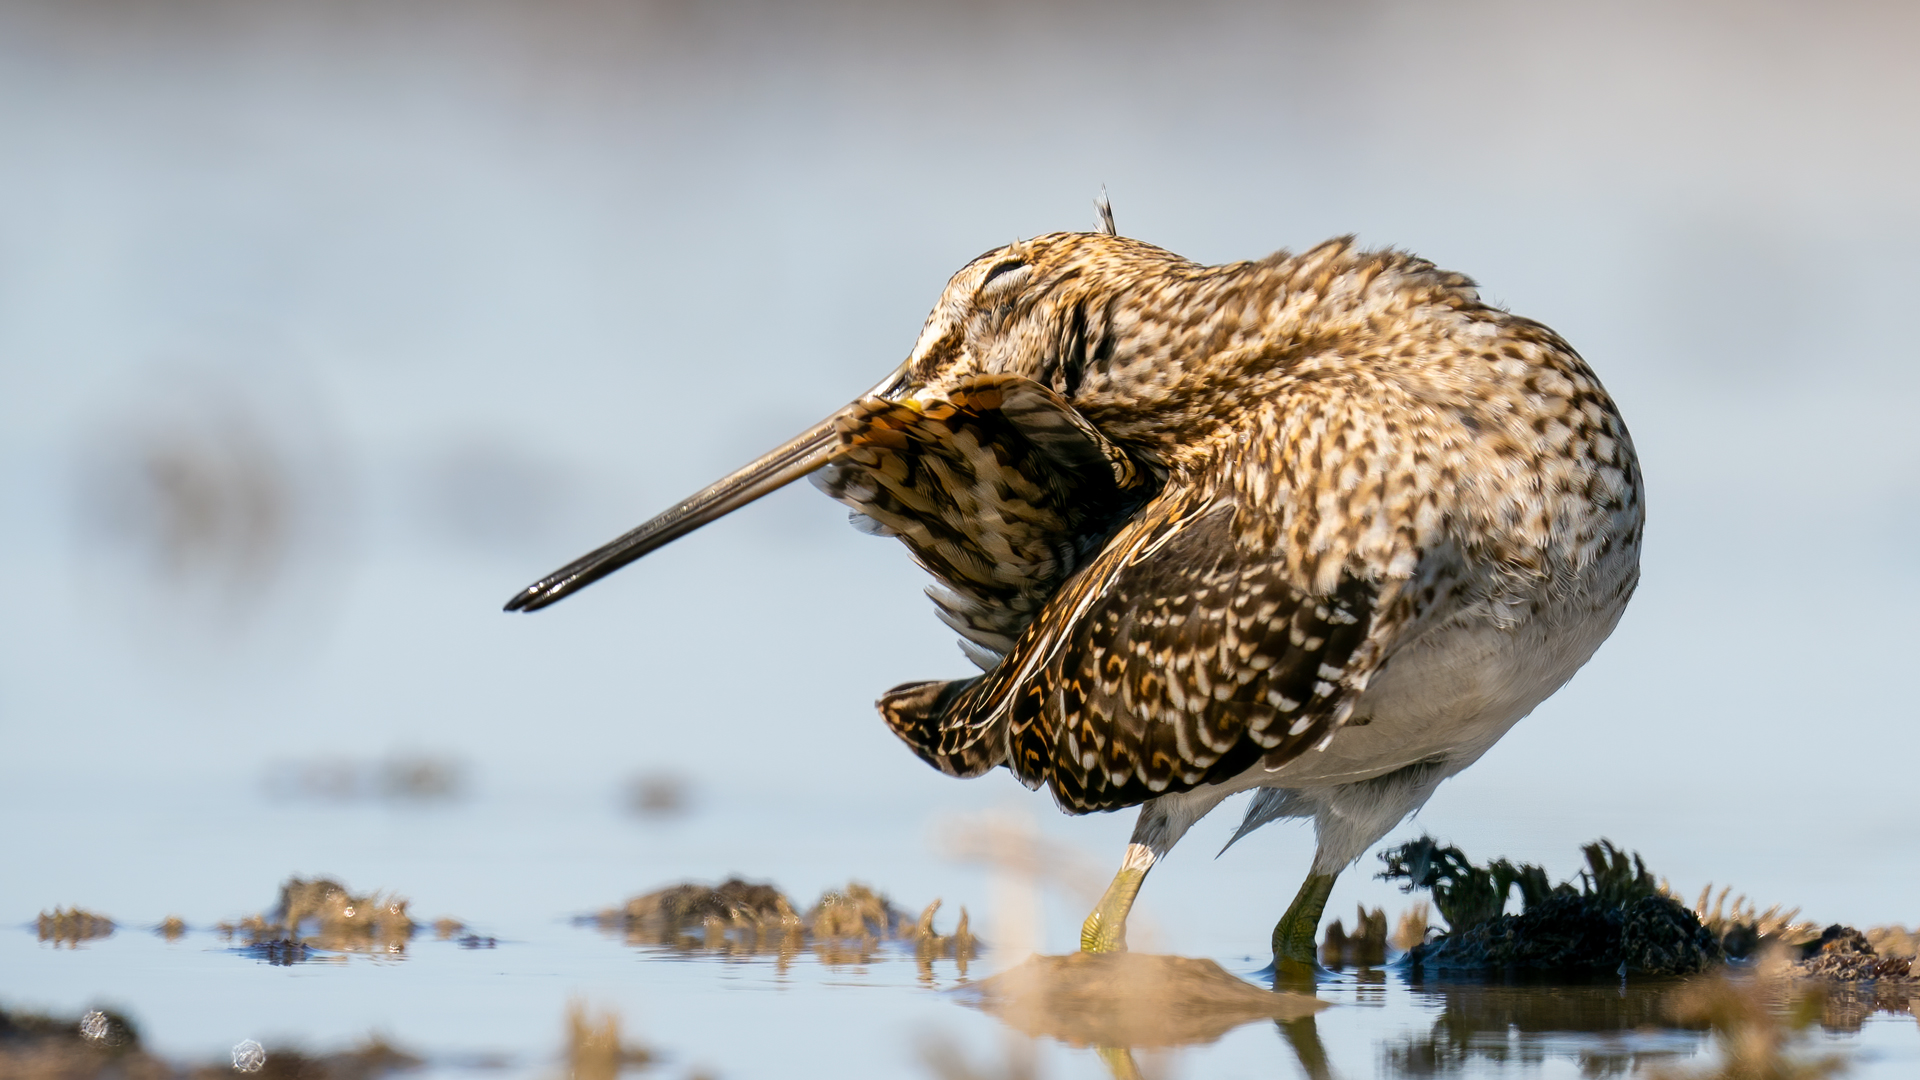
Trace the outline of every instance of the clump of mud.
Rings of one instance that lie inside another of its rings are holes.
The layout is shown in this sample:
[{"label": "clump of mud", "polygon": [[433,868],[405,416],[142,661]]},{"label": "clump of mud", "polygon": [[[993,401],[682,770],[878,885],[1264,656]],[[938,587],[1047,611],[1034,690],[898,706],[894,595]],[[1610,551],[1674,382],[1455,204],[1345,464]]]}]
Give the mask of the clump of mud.
[{"label": "clump of mud", "polygon": [[[1450,932],[1410,950],[1411,967],[1422,972],[1532,973],[1589,976],[1631,972],[1655,976],[1698,973],[1726,958],[1720,943],[1691,909],[1662,894],[1641,860],[1602,840],[1584,848],[1590,867],[1574,880],[1552,885],[1542,867],[1499,860],[1480,868],[1455,847],[1443,847],[1427,836],[1382,854],[1387,867],[1380,877],[1406,880],[1405,890],[1429,889]],[[1504,914],[1505,903],[1517,885],[1525,907],[1520,915]]]},{"label": "clump of mud", "polygon": [[74,907],[39,913],[36,925],[37,936],[40,941],[73,948],[84,942],[110,936],[115,931],[115,924],[111,918]]},{"label": "clump of mud", "polygon": [[[216,924],[215,930],[230,939],[242,938],[248,951],[270,963],[284,965],[307,960],[313,950],[393,955],[402,954],[415,935],[426,928],[411,919],[408,900],[392,892],[355,893],[334,879],[293,877],[282,884],[276,905],[270,912]],[[464,926],[456,920],[442,919],[438,925]]]},{"label": "clump of mud", "polygon": [[908,943],[923,962],[951,957],[964,966],[979,950],[963,907],[953,934],[939,935],[932,923],[942,901],[935,900],[916,917],[906,914],[870,887],[856,882],[824,893],[802,916],[792,901],[772,885],[734,878],[717,885],[684,883],[631,898],[623,907],[606,909],[591,919],[604,930],[623,934],[629,944],[742,954],[774,953],[785,959],[810,948],[829,963],[863,963],[872,959],[886,943]]}]

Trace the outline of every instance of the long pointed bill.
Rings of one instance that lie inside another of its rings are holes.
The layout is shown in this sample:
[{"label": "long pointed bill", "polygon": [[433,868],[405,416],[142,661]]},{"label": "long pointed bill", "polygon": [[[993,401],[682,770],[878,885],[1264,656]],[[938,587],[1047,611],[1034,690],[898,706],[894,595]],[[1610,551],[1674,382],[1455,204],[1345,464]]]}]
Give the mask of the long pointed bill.
[{"label": "long pointed bill", "polygon": [[[835,423],[851,404],[771,452],[691,496],[628,533],[574,561],[517,593],[505,606],[505,611],[535,611],[554,603],[659,548],[825,466],[838,449]],[[893,395],[904,382],[903,371],[898,371],[861,398]]]}]

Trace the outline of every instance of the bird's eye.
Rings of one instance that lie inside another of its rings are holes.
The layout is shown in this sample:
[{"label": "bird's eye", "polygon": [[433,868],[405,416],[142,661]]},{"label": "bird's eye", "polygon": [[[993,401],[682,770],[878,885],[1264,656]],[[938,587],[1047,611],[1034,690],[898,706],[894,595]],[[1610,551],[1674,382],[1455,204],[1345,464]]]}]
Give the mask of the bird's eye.
[{"label": "bird's eye", "polygon": [[982,281],[978,296],[996,296],[1007,292],[1025,281],[1031,272],[1030,266],[1017,260],[1008,260],[993,266]]}]

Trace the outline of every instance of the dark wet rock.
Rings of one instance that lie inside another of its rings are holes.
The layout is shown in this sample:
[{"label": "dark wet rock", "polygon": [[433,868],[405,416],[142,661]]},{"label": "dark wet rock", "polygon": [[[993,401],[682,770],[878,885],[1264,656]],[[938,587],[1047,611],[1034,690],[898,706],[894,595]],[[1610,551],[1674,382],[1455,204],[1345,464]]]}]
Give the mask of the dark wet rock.
[{"label": "dark wet rock", "polygon": [[1075,1045],[1110,1047],[1166,1047],[1214,1041],[1235,1027],[1254,1020],[1293,1020],[1311,1016],[1326,1005],[1311,995],[1264,989],[1233,976],[1211,960],[1123,952],[1032,957],[1017,967],[974,984],[979,1006],[1027,1034],[1049,1036]]}]

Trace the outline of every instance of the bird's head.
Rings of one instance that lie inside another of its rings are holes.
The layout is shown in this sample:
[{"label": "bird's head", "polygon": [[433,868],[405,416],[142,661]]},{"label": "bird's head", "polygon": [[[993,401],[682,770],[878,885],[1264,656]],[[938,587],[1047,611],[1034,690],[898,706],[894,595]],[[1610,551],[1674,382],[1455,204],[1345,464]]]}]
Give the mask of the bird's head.
[{"label": "bird's head", "polygon": [[1033,379],[1073,400],[1100,382],[1121,329],[1115,315],[1132,307],[1139,292],[1165,288],[1200,267],[1176,255],[1138,240],[1097,232],[1061,232],[1016,242],[977,256],[952,277],[898,374],[904,381],[896,393],[936,395],[955,380],[978,374],[1011,374]]},{"label": "bird's head", "polygon": [[858,402],[874,397],[892,400],[940,400],[945,389],[974,374],[1011,374],[1035,380],[1075,402],[1099,401],[1111,391],[1115,342],[1128,331],[1121,323],[1134,306],[1122,302],[1200,269],[1194,264],[1155,246],[1104,232],[1049,234],[994,249],[969,262],[951,278],[906,360],[862,397],[766,455],[702,490],[646,523],[514,595],[506,610],[531,612],[552,603],[685,534],[826,465],[840,449],[835,422]]}]

